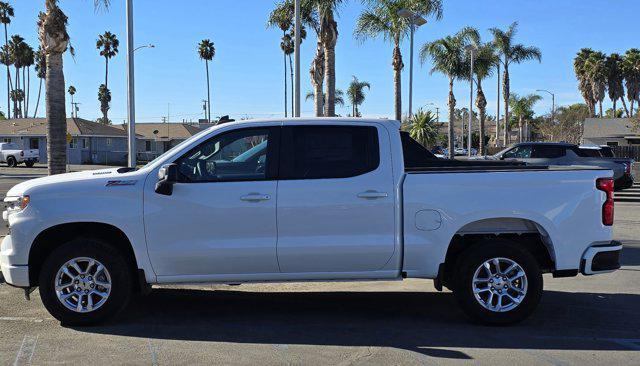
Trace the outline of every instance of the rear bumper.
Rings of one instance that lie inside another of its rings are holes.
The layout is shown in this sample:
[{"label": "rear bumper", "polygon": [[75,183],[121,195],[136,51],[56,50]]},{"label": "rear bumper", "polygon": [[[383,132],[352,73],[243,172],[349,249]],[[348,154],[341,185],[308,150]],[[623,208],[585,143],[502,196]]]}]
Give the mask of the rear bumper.
[{"label": "rear bumper", "polygon": [[627,189],[632,187],[634,183],[634,178],[632,175],[628,174],[624,174],[623,176],[615,180],[614,185],[614,189],[617,191],[624,189]]},{"label": "rear bumper", "polygon": [[603,243],[594,245],[588,248],[582,256],[580,272],[585,275],[589,275],[612,272],[620,268],[621,267],[619,258],[622,249],[622,245],[619,241],[612,240],[611,242]]}]

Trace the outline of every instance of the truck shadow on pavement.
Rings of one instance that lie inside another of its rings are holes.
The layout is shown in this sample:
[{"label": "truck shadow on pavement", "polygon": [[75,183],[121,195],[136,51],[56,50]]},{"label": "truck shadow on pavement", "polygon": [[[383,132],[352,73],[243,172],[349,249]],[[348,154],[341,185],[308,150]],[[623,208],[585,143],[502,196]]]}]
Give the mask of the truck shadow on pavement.
[{"label": "truck shadow on pavement", "polygon": [[221,342],[253,344],[390,347],[409,350],[434,357],[456,359],[470,359],[470,355],[450,348],[474,348],[544,350],[640,350],[640,337],[637,332],[640,327],[640,296],[631,294],[607,294],[546,291],[538,309],[531,318],[518,325],[507,327],[486,327],[468,322],[457,306],[451,293],[417,292],[262,292],[211,290],[156,289],[148,296],[137,298],[124,314],[111,325],[75,329],[82,332],[139,337],[152,339]]}]

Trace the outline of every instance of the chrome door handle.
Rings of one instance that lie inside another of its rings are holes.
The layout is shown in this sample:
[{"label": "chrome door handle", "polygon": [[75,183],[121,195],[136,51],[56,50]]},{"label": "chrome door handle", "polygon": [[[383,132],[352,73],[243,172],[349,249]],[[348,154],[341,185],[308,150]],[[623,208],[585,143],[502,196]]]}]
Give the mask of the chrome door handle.
[{"label": "chrome door handle", "polygon": [[266,201],[271,199],[270,195],[265,194],[251,193],[247,195],[245,195],[240,198],[242,201],[253,202]]},{"label": "chrome door handle", "polygon": [[380,192],[372,190],[367,190],[369,191],[362,192],[357,195],[359,198],[368,199],[386,198],[389,195],[385,192]]}]

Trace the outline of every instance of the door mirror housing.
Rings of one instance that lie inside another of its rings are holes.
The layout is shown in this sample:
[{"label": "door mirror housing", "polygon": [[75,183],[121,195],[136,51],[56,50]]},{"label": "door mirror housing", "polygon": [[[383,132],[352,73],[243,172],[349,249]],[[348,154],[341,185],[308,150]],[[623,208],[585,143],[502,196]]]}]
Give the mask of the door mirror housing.
[{"label": "door mirror housing", "polygon": [[164,195],[171,195],[173,191],[173,186],[178,180],[178,168],[177,164],[168,164],[162,166],[158,172],[158,182],[156,183],[155,190],[156,193]]}]

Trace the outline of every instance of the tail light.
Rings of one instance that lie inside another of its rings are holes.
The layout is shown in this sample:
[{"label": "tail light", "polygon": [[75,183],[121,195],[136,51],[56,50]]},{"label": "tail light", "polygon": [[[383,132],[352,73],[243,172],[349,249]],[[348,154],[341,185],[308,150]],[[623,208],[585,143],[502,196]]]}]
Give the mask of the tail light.
[{"label": "tail light", "polygon": [[631,168],[632,164],[631,162],[629,163],[625,163],[625,174],[630,175],[631,173]]},{"label": "tail light", "polygon": [[614,201],[613,197],[614,187],[614,182],[613,178],[600,178],[596,180],[596,185],[597,189],[602,191],[606,193],[606,199],[602,207],[602,221],[603,225],[608,226],[612,226],[614,219]]}]

